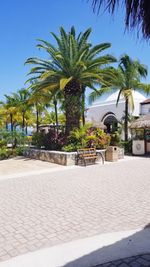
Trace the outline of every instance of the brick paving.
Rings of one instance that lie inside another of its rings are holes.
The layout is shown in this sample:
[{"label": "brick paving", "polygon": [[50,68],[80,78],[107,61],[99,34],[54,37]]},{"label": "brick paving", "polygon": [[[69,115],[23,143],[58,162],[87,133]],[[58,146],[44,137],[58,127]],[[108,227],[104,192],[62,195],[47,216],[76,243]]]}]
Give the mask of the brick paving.
[{"label": "brick paving", "polygon": [[96,267],[141,267],[148,266],[146,267],[150,266],[150,254],[142,254],[144,255],[140,255],[127,258],[122,259],[115,261],[114,261],[107,263],[95,266]]},{"label": "brick paving", "polygon": [[48,247],[73,240],[87,237],[103,233],[133,229],[144,227],[150,223],[150,169],[149,158],[132,158],[129,160],[123,160],[116,163],[112,163],[103,165],[99,164],[86,167],[76,167],[73,169],[63,170],[45,174],[33,175],[26,177],[0,180],[0,261],[6,260],[18,255],[37,250],[41,248]]},{"label": "brick paving", "polygon": [[20,156],[11,159],[0,161],[0,178],[5,175],[6,176],[14,174],[22,174],[23,172],[25,173],[33,171],[39,171],[39,172],[43,170],[50,170],[53,168],[62,168],[62,166],[57,164],[55,164],[48,162],[30,159],[28,158],[18,157]]}]

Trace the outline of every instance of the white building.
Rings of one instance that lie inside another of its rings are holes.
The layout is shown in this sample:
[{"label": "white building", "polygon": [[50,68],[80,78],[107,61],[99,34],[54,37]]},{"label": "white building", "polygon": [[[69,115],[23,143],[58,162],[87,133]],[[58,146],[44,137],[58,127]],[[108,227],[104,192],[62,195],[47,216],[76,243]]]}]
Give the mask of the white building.
[{"label": "white building", "polygon": [[146,101],[141,102],[141,113],[140,111],[141,115],[145,115],[149,113],[150,113],[150,98],[148,99],[144,100]]},{"label": "white building", "polygon": [[[89,122],[99,124],[97,123],[103,122],[107,127],[107,132],[111,132],[112,128],[116,130],[118,123],[118,121],[121,121],[124,116],[125,107],[125,103],[124,99],[120,97],[120,100],[117,106],[116,105],[117,98],[118,94],[118,90],[110,94],[106,94],[102,99],[101,97],[97,100],[90,106],[87,109],[86,117],[86,121]],[[147,97],[147,96],[137,91],[133,91],[134,105],[134,110],[132,113],[133,117],[137,117],[141,114],[146,114],[143,112],[150,112],[150,98],[148,102]]]}]

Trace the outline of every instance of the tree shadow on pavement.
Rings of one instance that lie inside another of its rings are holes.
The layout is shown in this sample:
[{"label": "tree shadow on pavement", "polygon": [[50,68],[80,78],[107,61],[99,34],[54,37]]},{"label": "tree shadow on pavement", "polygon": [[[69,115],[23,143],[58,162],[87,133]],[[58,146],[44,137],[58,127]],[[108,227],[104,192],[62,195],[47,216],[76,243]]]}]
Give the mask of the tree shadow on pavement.
[{"label": "tree shadow on pavement", "polygon": [[[111,245],[106,245],[79,258],[75,259],[75,260],[64,265],[64,267],[90,267],[97,266],[101,264],[106,263],[117,260],[143,254],[150,254],[150,223],[149,223],[140,231],[134,233],[134,234],[127,237],[123,238],[116,242],[109,244]],[[150,265],[150,261],[148,265],[146,265],[147,266],[150,266]],[[137,265],[139,266],[146,266],[145,265],[143,265]]]}]

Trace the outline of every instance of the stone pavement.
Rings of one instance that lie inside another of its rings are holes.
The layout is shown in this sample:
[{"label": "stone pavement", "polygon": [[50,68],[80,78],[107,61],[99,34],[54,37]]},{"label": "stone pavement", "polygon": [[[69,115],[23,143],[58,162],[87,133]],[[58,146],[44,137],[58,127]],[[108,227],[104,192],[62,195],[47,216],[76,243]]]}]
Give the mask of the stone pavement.
[{"label": "stone pavement", "polygon": [[61,168],[62,166],[60,165],[47,162],[37,160],[21,157],[17,157],[11,159],[0,161],[0,179],[1,177],[1,176],[5,175],[20,174],[24,172],[24,173],[28,173],[32,171],[39,171],[39,172],[45,169],[48,170],[52,169],[53,168]]},{"label": "stone pavement", "polygon": [[150,266],[150,254],[145,254],[141,255],[135,256],[132,257],[119,260],[103,264],[95,266],[96,267],[141,267],[148,266],[146,267]]},{"label": "stone pavement", "polygon": [[103,165],[99,164],[86,167],[76,167],[72,169],[68,169],[50,173],[31,175],[24,177],[0,180],[0,261],[8,260],[12,257],[32,251],[62,243],[103,233],[148,227],[150,220],[150,169],[149,158],[132,158],[118,162]]}]

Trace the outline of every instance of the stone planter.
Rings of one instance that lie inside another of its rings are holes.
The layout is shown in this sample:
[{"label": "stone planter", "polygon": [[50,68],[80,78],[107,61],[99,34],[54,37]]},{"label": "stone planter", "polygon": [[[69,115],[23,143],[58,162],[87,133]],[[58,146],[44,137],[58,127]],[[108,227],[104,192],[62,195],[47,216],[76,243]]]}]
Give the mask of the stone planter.
[{"label": "stone planter", "polygon": [[[76,164],[77,152],[72,152],[54,151],[43,150],[33,149],[29,149],[25,154],[25,156],[30,158],[40,160],[45,161],[62,165],[69,166],[74,165]],[[102,152],[105,158],[105,150],[97,150],[97,153]],[[101,160],[100,156],[99,158],[98,156],[98,161]]]},{"label": "stone planter", "polygon": [[27,151],[25,156],[34,159],[36,159],[49,162],[58,164],[63,165],[69,166],[71,165],[75,165],[76,158],[77,152],[69,152],[55,151],[41,150],[35,149],[31,149]]}]

